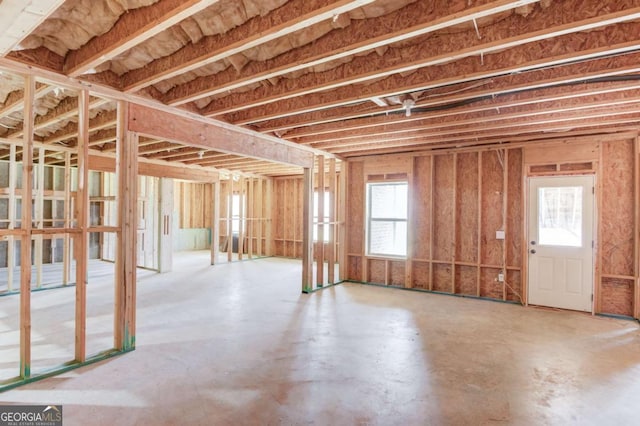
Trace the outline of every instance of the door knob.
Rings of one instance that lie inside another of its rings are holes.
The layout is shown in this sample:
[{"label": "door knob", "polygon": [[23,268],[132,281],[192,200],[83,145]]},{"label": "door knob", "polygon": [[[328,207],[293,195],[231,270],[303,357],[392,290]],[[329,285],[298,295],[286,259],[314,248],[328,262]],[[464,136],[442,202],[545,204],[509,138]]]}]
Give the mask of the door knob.
[{"label": "door knob", "polygon": [[536,241],[531,241],[530,243],[531,245],[535,245],[536,243]]},{"label": "door knob", "polygon": [[535,254],[536,252],[536,250],[535,249],[531,249],[530,252],[531,254]]}]

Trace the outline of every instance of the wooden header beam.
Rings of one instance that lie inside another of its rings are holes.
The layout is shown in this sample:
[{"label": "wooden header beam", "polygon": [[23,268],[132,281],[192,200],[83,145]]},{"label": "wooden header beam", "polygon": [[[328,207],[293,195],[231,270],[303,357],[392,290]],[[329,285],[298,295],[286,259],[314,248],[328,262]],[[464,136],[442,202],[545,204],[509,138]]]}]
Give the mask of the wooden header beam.
[{"label": "wooden header beam", "polygon": [[185,144],[196,147],[230,153],[292,165],[304,167],[312,167],[314,155],[312,151],[306,150],[291,143],[258,133],[237,128],[210,120],[204,119],[191,118],[135,104],[130,104],[128,129],[143,135]]}]

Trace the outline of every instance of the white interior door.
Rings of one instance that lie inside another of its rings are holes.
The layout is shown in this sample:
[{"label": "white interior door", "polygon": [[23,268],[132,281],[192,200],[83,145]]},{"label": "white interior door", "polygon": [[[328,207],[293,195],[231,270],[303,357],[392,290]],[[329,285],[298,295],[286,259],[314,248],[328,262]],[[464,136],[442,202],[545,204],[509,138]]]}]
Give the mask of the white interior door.
[{"label": "white interior door", "polygon": [[528,299],[530,304],[547,306],[582,311],[592,311],[594,270],[593,260],[594,176],[559,176],[557,177],[537,177],[529,179],[529,262]]}]

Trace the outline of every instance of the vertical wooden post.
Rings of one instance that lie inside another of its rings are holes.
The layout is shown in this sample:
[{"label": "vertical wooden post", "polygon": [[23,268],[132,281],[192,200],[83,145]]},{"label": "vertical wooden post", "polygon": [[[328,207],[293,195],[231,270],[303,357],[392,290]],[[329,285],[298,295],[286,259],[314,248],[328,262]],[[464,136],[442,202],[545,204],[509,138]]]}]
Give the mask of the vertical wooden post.
[{"label": "vertical wooden post", "polygon": [[89,197],[88,143],[89,139],[89,94],[88,90],[82,90],[79,95],[78,137],[77,142],[77,191],[76,200],[78,233],[75,238],[74,245],[76,264],[76,270],[75,339],[75,360],[83,363],[86,359],[86,294],[88,258]]},{"label": "vertical wooden post", "polygon": [[317,155],[317,189],[318,199],[317,214],[318,222],[317,241],[316,245],[317,249],[317,263],[316,282],[319,288],[324,285],[324,244],[325,218],[324,211],[325,205],[324,201],[325,189],[325,158],[321,155]]},{"label": "vertical wooden post", "polygon": [[227,256],[227,261],[230,262],[233,260],[233,222],[232,215],[233,217],[233,200],[234,180],[234,176],[230,175],[228,180],[227,191]]},{"label": "vertical wooden post", "polygon": [[[36,168],[37,172],[34,177],[35,181],[35,188],[34,211],[33,213],[36,229],[43,229],[43,223],[44,185],[44,171],[45,153],[43,148],[38,148],[38,163]],[[34,236],[34,250],[33,257],[36,273],[36,288],[41,288],[42,284],[43,245],[43,235],[42,234]]]},{"label": "vertical wooden post", "polygon": [[254,204],[255,200],[254,193],[254,178],[252,177],[248,180],[247,203],[247,214],[246,212],[247,219],[246,228],[247,242],[247,246],[248,258],[252,260],[253,254],[253,232],[255,220],[255,212]]},{"label": "vertical wooden post", "polygon": [[482,246],[482,180],[483,174],[482,151],[478,151],[478,191],[477,195],[478,199],[477,208],[477,254],[476,287],[476,296],[480,298],[481,286],[481,282]]},{"label": "vertical wooden post", "polygon": [[602,229],[603,227],[601,221],[602,213],[603,183],[604,179],[603,158],[604,160],[603,146],[604,142],[600,142],[598,145],[599,155],[596,181],[597,179],[596,192],[597,215],[596,250],[596,263],[594,280],[593,309],[592,314],[601,312],[602,262],[602,250],[600,245],[602,241]]},{"label": "vertical wooden post", "polygon": [[640,137],[636,136],[634,143],[634,173],[635,183],[634,187],[635,191],[635,204],[634,241],[634,266],[635,280],[634,317],[640,320]]},{"label": "vertical wooden post", "polygon": [[313,291],[313,241],[312,234],[313,212],[313,167],[304,169],[303,186],[303,221],[302,238],[303,242],[302,253],[303,272],[302,281],[302,291],[306,293]]},{"label": "vertical wooden post", "polygon": [[220,242],[220,198],[221,185],[219,179],[212,183],[212,212],[211,235],[211,265],[214,265],[218,263],[219,248]]},{"label": "vertical wooden post", "polygon": [[244,232],[246,223],[245,194],[245,180],[244,175],[241,175],[239,182],[239,204],[238,227],[238,260],[242,260],[243,256],[244,246]]},{"label": "vertical wooden post", "polygon": [[338,219],[339,223],[338,230],[338,245],[339,281],[347,280],[348,268],[348,254],[346,245],[347,239],[346,235],[347,231],[346,223],[347,221],[347,193],[348,171],[349,165],[347,161],[342,161],[340,165],[339,188],[339,202]]},{"label": "vertical wooden post", "polygon": [[508,224],[507,220],[508,208],[508,172],[509,150],[505,148],[503,158],[503,194],[502,201],[503,199],[502,214],[502,229],[504,232],[505,237],[502,241],[502,265],[503,281],[502,285],[503,289],[503,300],[507,301],[507,255],[507,236],[508,230],[507,228]]},{"label": "vertical wooden post", "polygon": [[33,158],[34,106],[35,82],[34,76],[25,76],[24,105],[23,122],[22,181],[21,226],[23,233],[21,240],[21,264],[20,303],[20,375],[22,379],[30,377],[31,353],[31,264],[32,244],[31,246],[32,216]]},{"label": "vertical wooden post", "polygon": [[335,264],[336,242],[336,214],[337,208],[336,204],[337,198],[336,189],[337,185],[336,164],[335,158],[331,158],[329,161],[329,198],[330,202],[329,215],[329,240],[327,246],[328,268],[328,277],[327,279],[329,284],[335,284]]},{"label": "vertical wooden post", "polygon": [[137,157],[138,145],[138,135],[128,131],[129,105],[124,101],[118,101],[118,108],[116,163],[116,170],[118,182],[118,225],[119,229],[116,253],[115,316],[114,344],[116,349],[123,351],[135,349],[135,321],[136,285],[137,223],[138,169]]},{"label": "vertical wooden post", "polygon": [[274,208],[273,203],[274,181],[273,178],[268,178],[266,188],[266,203],[266,209],[265,211],[268,215],[266,222],[265,235],[265,256],[273,256],[274,250],[275,242],[273,238],[273,223],[274,219],[273,208]]},{"label": "vertical wooden post", "polygon": [[160,178],[159,183],[160,207],[160,211],[158,216],[160,220],[160,224],[155,228],[160,230],[159,243],[160,248],[158,258],[158,270],[162,273],[172,271],[173,233],[173,223],[174,193],[174,180],[170,178]]},{"label": "vertical wooden post", "polygon": [[[9,173],[9,203],[8,208],[9,220],[8,229],[15,229],[16,221],[16,189],[17,173],[16,150],[16,145],[12,144],[10,146]],[[7,250],[7,268],[8,290],[13,291],[14,270],[15,266],[15,237],[11,235],[7,240],[8,245]]]},{"label": "vertical wooden post", "polygon": [[452,183],[453,195],[452,193],[453,201],[452,222],[451,265],[451,293],[455,295],[456,291],[455,281],[456,275],[456,257],[457,245],[456,243],[458,231],[457,220],[457,179],[458,157],[458,153],[453,153],[453,168]]},{"label": "vertical wooden post", "polygon": [[434,191],[435,187],[434,183],[435,177],[435,158],[434,154],[430,154],[430,170],[431,174],[430,183],[429,214],[430,220],[429,243],[429,270],[428,287],[431,292],[433,289],[433,283],[434,257],[433,253],[434,247],[434,233],[435,229],[434,222]]},{"label": "vertical wooden post", "polygon": [[[65,155],[64,184],[64,228],[68,230],[71,226],[72,217],[71,200],[71,152],[67,151]],[[63,245],[63,285],[67,285],[69,283],[71,272],[71,238],[69,233],[65,231]]]},{"label": "vertical wooden post", "polygon": [[265,225],[265,216],[264,218],[265,209],[263,203],[264,195],[263,193],[265,185],[265,180],[261,178],[257,180],[257,197],[256,202],[257,210],[257,214],[256,214],[259,219],[257,222],[256,248],[256,252],[258,256],[264,256],[263,229]]},{"label": "vertical wooden post", "polygon": [[407,175],[408,193],[407,218],[407,250],[405,264],[405,281],[404,286],[407,288],[413,288],[413,264],[415,241],[415,235],[411,231],[415,226],[415,215],[414,213],[415,205],[414,201],[417,195],[416,186],[414,179],[415,158],[411,156],[409,168]]}]

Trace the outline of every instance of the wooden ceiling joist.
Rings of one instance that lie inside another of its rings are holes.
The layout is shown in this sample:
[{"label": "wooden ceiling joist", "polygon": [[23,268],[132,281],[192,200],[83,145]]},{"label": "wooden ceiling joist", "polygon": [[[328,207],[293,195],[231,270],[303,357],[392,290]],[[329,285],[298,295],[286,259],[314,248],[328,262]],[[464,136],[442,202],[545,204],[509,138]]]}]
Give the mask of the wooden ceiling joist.
[{"label": "wooden ceiling joist", "polygon": [[262,16],[255,17],[245,24],[237,27],[224,34],[206,37],[196,43],[189,44],[174,54],[158,59],[143,67],[129,72],[123,76],[123,90],[130,92],[135,91],[144,87],[223,59],[300,30],[317,23],[373,2],[375,0],[342,0],[338,1],[324,0],[291,0],[269,14]]},{"label": "wooden ceiling joist", "polygon": [[131,10],[121,16],[114,26],[105,34],[93,38],[79,49],[69,52],[65,59],[63,72],[71,76],[78,76],[111,59],[158,34],[188,17],[203,10],[219,0],[161,0],[151,5]]},{"label": "wooden ceiling joist", "polygon": [[313,43],[294,49],[263,62],[252,62],[239,71],[231,68],[217,74],[215,79],[201,77],[173,88],[163,98],[164,102],[171,105],[179,105],[205,97],[218,94],[301,70],[376,49],[463,23],[539,1],[534,0],[484,2],[481,6],[468,7],[463,11],[451,11],[451,3],[439,3],[435,6],[430,2],[420,2],[412,3],[392,13],[375,18],[356,20],[345,28],[333,31]]},{"label": "wooden ceiling joist", "polygon": [[[418,100],[414,108],[427,108],[445,105],[452,105],[474,99],[486,97],[500,97],[505,94],[598,80],[620,78],[627,75],[640,73],[640,52],[616,56],[615,58],[607,57],[587,62],[572,63],[561,66],[533,70],[525,73],[515,73],[492,78],[473,83],[463,83],[430,90],[424,100]],[[357,119],[403,111],[402,106],[381,108],[370,107],[368,102],[364,107],[360,104],[311,112],[265,122],[258,127],[259,131],[267,133],[277,132],[291,138],[331,132],[360,123]]]},{"label": "wooden ceiling joist", "polygon": [[[436,87],[484,79],[576,62],[590,60],[607,56],[640,50],[640,35],[637,31],[637,24],[618,24],[610,28],[605,37],[601,32],[572,34],[548,40],[534,42],[482,57],[469,57],[452,62],[425,67],[407,75],[397,73],[367,85],[355,85],[301,96],[304,89],[287,91],[284,85],[279,88],[280,94],[263,97],[265,90],[257,89],[260,93],[230,95],[224,99],[225,106],[221,108],[207,106],[202,112],[206,115],[216,115],[221,111],[233,110],[238,111],[225,116],[227,121],[237,124],[248,124],[307,112],[350,104],[374,97],[385,97],[427,90]],[[311,76],[307,80],[314,79],[314,83],[306,82],[313,92],[320,87],[334,86],[330,79],[348,81],[337,76],[340,72],[333,69],[321,78],[324,83],[318,84],[319,77]],[[374,63],[379,63],[376,59],[377,54],[366,56]],[[304,87],[305,81],[298,78],[297,82]],[[248,105],[262,104],[253,108]],[[260,99],[255,103],[250,98]],[[549,52],[553,52],[555,56],[549,56]],[[234,100],[236,106],[231,105]]]},{"label": "wooden ceiling joist", "polygon": [[[353,138],[361,138],[363,128],[367,130],[367,138],[379,136],[385,137],[397,132],[407,132],[427,126],[433,121],[441,125],[448,123],[469,125],[489,119],[484,115],[499,116],[499,120],[509,116],[533,116],[540,113],[551,113],[573,111],[634,103],[640,98],[640,80],[628,82],[620,82],[616,84],[598,83],[581,90],[571,86],[540,90],[529,93],[520,92],[507,96],[497,103],[489,99],[467,106],[420,114],[415,114],[410,117],[400,114],[355,120],[351,123],[347,122],[340,126],[336,125],[332,132],[315,133],[308,136],[289,138],[301,144],[314,144],[331,141],[338,143]],[[469,121],[461,122],[465,117],[470,117]]]}]

